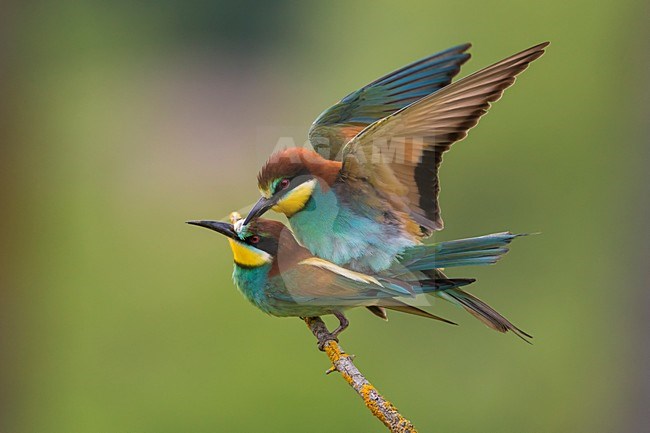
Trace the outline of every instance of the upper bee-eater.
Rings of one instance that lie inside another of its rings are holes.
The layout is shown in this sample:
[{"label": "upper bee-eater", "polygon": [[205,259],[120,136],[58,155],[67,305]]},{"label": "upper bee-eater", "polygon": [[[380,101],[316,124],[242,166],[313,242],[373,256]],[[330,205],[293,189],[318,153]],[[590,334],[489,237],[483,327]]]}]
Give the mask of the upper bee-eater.
[{"label": "upper bee-eater", "polygon": [[244,225],[271,209],[286,214],[297,240],[316,256],[360,272],[377,272],[390,268],[401,255],[443,226],[438,203],[439,184],[438,171],[444,153],[456,142],[461,140],[514,81],[516,76],[542,55],[548,43],[543,43],[514,55],[451,84],[447,83],[466,59],[466,45],[441,55],[441,70],[436,62],[417,62],[390,74],[349,95],[320,115],[310,129],[309,136],[314,148],[330,150],[326,158],[314,151],[302,148],[291,148],[273,154],[258,174],[258,185],[262,196],[247,216]]},{"label": "upper bee-eater", "polygon": [[234,257],[234,282],[245,297],[264,312],[279,317],[309,317],[333,314],[339,319],[340,325],[329,337],[334,338],[349,325],[343,312],[354,307],[384,308],[453,323],[400,300],[422,294],[431,294],[463,307],[492,328],[502,332],[510,330],[522,338],[530,337],[485,303],[460,288],[475,281],[471,279],[453,279],[431,275],[428,271],[443,267],[490,264],[496,262],[508,251],[507,246],[517,235],[502,233],[412,248],[388,269],[378,273],[365,273],[352,270],[315,256],[297,242],[290,230],[280,222],[256,218],[245,226],[235,215],[234,224],[216,221],[188,221],[188,223],[213,230],[227,237]]}]

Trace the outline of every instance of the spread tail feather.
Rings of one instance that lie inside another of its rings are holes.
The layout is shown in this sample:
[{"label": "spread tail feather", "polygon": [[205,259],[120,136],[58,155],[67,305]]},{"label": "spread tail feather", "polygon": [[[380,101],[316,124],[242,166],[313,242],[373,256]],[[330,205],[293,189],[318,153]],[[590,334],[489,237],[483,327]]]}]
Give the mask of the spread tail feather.
[{"label": "spread tail feather", "polygon": [[491,307],[476,297],[460,289],[451,289],[446,291],[436,293],[436,295],[454,304],[459,305],[490,328],[503,333],[511,331],[523,340],[530,344],[529,338],[534,338],[530,335],[517,327]]},{"label": "spread tail feather", "polygon": [[400,265],[412,271],[421,271],[436,268],[445,268],[461,266],[494,264],[499,260],[509,251],[508,246],[515,238],[527,235],[525,234],[514,234],[510,232],[502,232],[477,237],[455,240],[429,245],[420,245],[409,248],[401,256]]}]

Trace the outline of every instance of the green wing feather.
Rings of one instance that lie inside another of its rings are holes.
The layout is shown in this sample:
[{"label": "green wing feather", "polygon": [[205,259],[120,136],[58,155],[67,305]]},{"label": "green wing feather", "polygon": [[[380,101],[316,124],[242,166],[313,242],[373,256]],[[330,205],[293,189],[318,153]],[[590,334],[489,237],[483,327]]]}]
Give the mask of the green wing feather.
[{"label": "green wing feather", "polygon": [[309,138],[312,145],[326,159],[337,159],[343,146],[367,126],[384,117],[449,84],[454,76],[459,72],[461,65],[469,59],[470,55],[464,52],[470,48],[471,44],[464,44],[446,50],[415,62],[386,75],[350,94],[334,105],[323,112],[313,123],[309,133]]}]

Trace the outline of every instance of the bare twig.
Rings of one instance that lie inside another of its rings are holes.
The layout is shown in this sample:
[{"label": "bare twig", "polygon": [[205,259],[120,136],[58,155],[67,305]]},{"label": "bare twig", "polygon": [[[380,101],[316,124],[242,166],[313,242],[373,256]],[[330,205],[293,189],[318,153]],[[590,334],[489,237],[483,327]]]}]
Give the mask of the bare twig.
[{"label": "bare twig", "polygon": [[[392,403],[383,397],[377,390],[363,375],[354,364],[351,356],[345,353],[335,340],[330,339],[325,342],[324,346],[324,350],[333,364],[332,369],[327,372],[338,371],[353,389],[358,393],[372,413],[376,417],[394,433],[418,433],[410,421],[403,417]],[[304,318],[307,325],[316,338],[320,341],[325,336],[330,335],[323,321],[318,317]]]}]

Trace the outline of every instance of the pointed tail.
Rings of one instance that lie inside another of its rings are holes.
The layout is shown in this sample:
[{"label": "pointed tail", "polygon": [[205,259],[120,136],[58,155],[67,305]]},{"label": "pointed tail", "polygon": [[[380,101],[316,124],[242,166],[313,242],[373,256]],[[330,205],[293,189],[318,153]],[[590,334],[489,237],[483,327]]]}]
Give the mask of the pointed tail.
[{"label": "pointed tail", "polygon": [[456,288],[437,293],[435,295],[463,308],[490,328],[503,333],[511,331],[523,340],[530,344],[529,338],[533,338],[532,336],[517,327],[491,307],[476,297],[458,288]]}]

